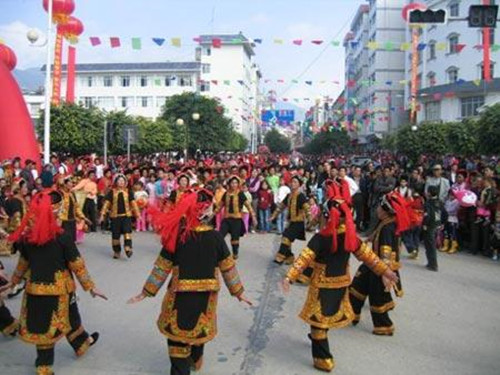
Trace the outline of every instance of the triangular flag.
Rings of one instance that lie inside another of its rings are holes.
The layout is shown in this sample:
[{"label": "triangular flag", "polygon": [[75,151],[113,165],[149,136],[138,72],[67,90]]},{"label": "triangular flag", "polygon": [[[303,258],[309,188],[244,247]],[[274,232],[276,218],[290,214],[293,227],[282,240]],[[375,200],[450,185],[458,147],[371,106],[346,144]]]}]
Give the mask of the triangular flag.
[{"label": "triangular flag", "polygon": [[283,39],[274,39],[274,43],[277,44],[283,44]]},{"label": "triangular flag", "polygon": [[385,43],[385,49],[389,51],[392,51],[394,49],[394,45],[393,42],[389,41]]},{"label": "triangular flag", "polygon": [[479,87],[481,83],[481,79],[477,79],[473,81],[474,84]]},{"label": "triangular flag", "polygon": [[181,38],[177,37],[173,37],[175,38],[171,38],[171,45],[175,47],[181,47]]},{"label": "triangular flag", "polygon": [[212,41],[212,46],[215,48],[221,48],[222,44],[222,40],[219,38],[213,38]]},{"label": "triangular flag", "polygon": [[218,80],[211,80],[211,81],[214,85],[218,85]]},{"label": "triangular flag", "polygon": [[367,45],[368,49],[372,50],[376,50],[378,47],[378,43],[374,41],[371,41],[367,43]]},{"label": "triangular flag", "polygon": [[132,39],[132,48],[135,50],[139,50],[143,47],[142,46],[141,38],[135,37],[133,38]]},{"label": "triangular flag", "polygon": [[119,37],[110,37],[110,44],[112,48],[116,48],[121,46],[120,39]]},{"label": "triangular flag", "polygon": [[242,80],[238,80],[238,82],[240,85],[244,85],[244,81]]},{"label": "triangular flag", "polygon": [[480,44],[476,44],[473,48],[479,51],[481,51],[484,47],[484,46]]},{"label": "triangular flag", "polygon": [[323,40],[313,40],[310,42],[317,45],[321,45],[323,42]]},{"label": "triangular flag", "polygon": [[425,43],[419,43],[417,47],[418,52],[419,51],[423,51],[426,48],[427,44]]},{"label": "triangular flag", "polygon": [[455,47],[455,51],[456,53],[460,53],[466,46],[465,44],[457,44]]},{"label": "triangular flag", "polygon": [[402,85],[405,85],[409,82],[406,80],[401,80],[398,82]]},{"label": "triangular flag", "polygon": [[231,44],[240,44],[244,42],[242,39],[238,37],[239,38],[234,38],[231,40]]},{"label": "triangular flag", "polygon": [[90,42],[92,46],[97,46],[101,44],[101,41],[99,37],[90,37]]},{"label": "triangular flag", "polygon": [[296,83],[296,85],[299,81],[297,79],[293,79],[292,82],[292,83]]},{"label": "triangular flag", "polygon": [[491,47],[491,51],[494,52],[496,52],[500,50],[500,44],[493,44]]},{"label": "triangular flag", "polygon": [[446,48],[447,44],[444,42],[438,42],[440,43],[436,43],[436,50],[438,51],[442,51],[446,50]]},{"label": "triangular flag", "polygon": [[460,85],[465,83],[466,81],[463,79],[458,79],[456,83]]},{"label": "triangular flag", "polygon": [[311,81],[306,81],[304,82],[308,85],[312,85],[313,82]]},{"label": "triangular flag", "polygon": [[254,43],[256,43],[261,44],[263,40],[259,38],[260,39],[253,39]]},{"label": "triangular flag", "polygon": [[302,43],[303,41],[299,39],[297,40],[293,40],[293,41],[292,43],[299,46],[303,44]]},{"label": "triangular flag", "polygon": [[278,79],[277,82],[280,83],[284,83],[284,80],[282,79]]},{"label": "triangular flag", "polygon": [[356,48],[359,44],[359,42],[357,41],[355,42],[351,42],[351,46],[352,48]]},{"label": "triangular flag", "polygon": [[165,40],[165,38],[152,38],[153,42],[159,46],[162,46],[164,44]]},{"label": "triangular flag", "polygon": [[230,85],[230,80],[224,80],[224,84],[226,85]]},{"label": "triangular flag", "polygon": [[333,41],[331,42],[332,46],[336,47],[340,46],[340,41]]},{"label": "triangular flag", "polygon": [[195,37],[194,36],[193,41],[197,43],[201,43],[202,39],[201,37]]},{"label": "triangular flag", "polygon": [[155,86],[161,86],[162,82],[162,80],[158,78],[157,77],[154,81]]},{"label": "triangular flag", "polygon": [[408,42],[403,42],[405,43],[401,43],[400,50],[402,51],[406,51],[410,50],[411,44]]}]

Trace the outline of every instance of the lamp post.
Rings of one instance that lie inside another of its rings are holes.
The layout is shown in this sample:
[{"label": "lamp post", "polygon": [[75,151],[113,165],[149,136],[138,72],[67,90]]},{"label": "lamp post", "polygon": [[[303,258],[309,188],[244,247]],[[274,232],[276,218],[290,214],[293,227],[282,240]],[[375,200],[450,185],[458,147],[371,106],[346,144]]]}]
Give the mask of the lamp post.
[{"label": "lamp post", "polygon": [[[185,162],[187,162],[188,158],[189,137],[189,129],[188,125],[184,120],[183,118],[178,118],[176,121],[176,125],[181,126],[182,126],[186,125],[185,132],[185,145],[184,152]],[[194,121],[198,121],[200,118],[200,114],[196,112],[191,114],[191,119]]]},{"label": "lamp post", "polygon": [[51,108],[50,104],[51,92],[51,44],[52,32],[53,4],[53,0],[48,0],[48,11],[47,9],[48,17],[47,40],[46,76],[45,83],[45,96],[44,127],[44,164],[48,164],[50,161],[50,116]]}]

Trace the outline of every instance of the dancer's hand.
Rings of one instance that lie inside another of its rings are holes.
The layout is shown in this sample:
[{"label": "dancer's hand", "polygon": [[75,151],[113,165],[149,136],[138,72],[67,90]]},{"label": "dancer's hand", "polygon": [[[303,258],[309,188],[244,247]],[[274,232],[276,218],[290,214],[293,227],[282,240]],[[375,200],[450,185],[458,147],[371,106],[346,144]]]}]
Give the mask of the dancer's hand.
[{"label": "dancer's hand", "polygon": [[291,284],[289,279],[288,278],[284,278],[281,283],[281,287],[284,294],[288,294],[290,291],[290,286]]},{"label": "dancer's hand", "polygon": [[388,268],[384,274],[382,276],[382,280],[385,287],[386,291],[390,291],[395,285],[399,279],[398,278],[398,277],[392,270]]},{"label": "dancer's hand", "polygon": [[105,300],[108,300],[107,296],[105,295],[99,290],[96,288],[94,288],[90,290],[90,293],[93,298],[97,297],[101,298]]},{"label": "dancer's hand", "polygon": [[237,297],[240,302],[243,302],[250,306],[253,306],[253,303],[244,296],[244,294],[242,294],[238,296]]},{"label": "dancer's hand", "polygon": [[141,292],[141,293],[134,297],[130,298],[127,302],[127,304],[134,304],[139,302],[145,299],[146,297],[146,295],[145,294]]}]

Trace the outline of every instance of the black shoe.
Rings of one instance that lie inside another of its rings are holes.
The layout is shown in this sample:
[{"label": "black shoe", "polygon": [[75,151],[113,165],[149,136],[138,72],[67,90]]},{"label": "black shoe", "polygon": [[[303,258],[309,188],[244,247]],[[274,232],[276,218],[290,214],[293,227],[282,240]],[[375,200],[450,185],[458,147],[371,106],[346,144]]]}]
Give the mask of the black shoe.
[{"label": "black shoe", "polygon": [[91,344],[90,342],[90,346],[92,346],[98,341],[99,337],[100,336],[98,332],[95,332],[90,335],[90,336],[93,340]]},{"label": "black shoe", "polygon": [[438,272],[438,267],[436,266],[426,265],[426,268],[431,271]]}]

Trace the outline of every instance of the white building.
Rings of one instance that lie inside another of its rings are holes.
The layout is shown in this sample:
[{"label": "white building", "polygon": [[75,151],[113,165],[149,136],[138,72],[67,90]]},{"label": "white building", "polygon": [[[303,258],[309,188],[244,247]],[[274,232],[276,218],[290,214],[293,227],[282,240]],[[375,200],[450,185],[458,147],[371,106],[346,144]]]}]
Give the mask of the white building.
[{"label": "white building", "polygon": [[44,102],[46,96],[35,93],[24,93],[23,96],[29,113],[34,125],[40,116],[40,110],[45,108]]},{"label": "white building", "polygon": [[369,0],[367,4],[361,6],[355,16],[351,25],[351,30],[346,36],[344,43],[346,54],[346,67],[345,109],[348,114],[346,119],[352,124],[357,124],[360,131],[352,136],[362,137],[372,134],[382,134],[390,132],[406,121],[405,114],[398,110],[404,104],[404,89],[400,84],[405,75],[405,53],[398,47],[405,41],[406,25],[401,13],[408,0]]},{"label": "white building", "polygon": [[[484,105],[500,101],[500,78],[496,61],[498,54],[492,52],[490,60],[492,77],[498,77],[489,83],[483,80],[483,36],[482,29],[468,27],[467,21],[456,21],[441,25],[427,25],[422,29],[420,42],[426,44],[426,48],[422,52],[419,60],[418,73],[420,85],[419,96],[420,110],[417,115],[417,122],[430,121],[457,121],[477,115],[477,109]],[[481,2],[474,0],[429,0],[425,2],[428,7],[434,9],[446,9],[449,17],[467,18],[470,5],[477,5]],[[490,30],[490,41],[492,45],[499,41],[494,28]]]},{"label": "white building", "polygon": [[[75,101],[89,107],[96,106],[107,111],[126,110],[128,114],[141,116],[153,119],[161,114],[161,108],[168,97],[185,92],[194,92],[219,100],[226,110],[225,114],[232,119],[235,130],[243,134],[251,143],[251,147],[256,147],[257,126],[259,119],[261,98],[259,86],[261,74],[254,60],[253,43],[241,34],[233,35],[201,35],[199,45],[195,51],[195,60],[186,62],[121,63],[76,64]],[[66,66],[63,64],[63,76],[61,82],[63,94],[66,86]]]}]

